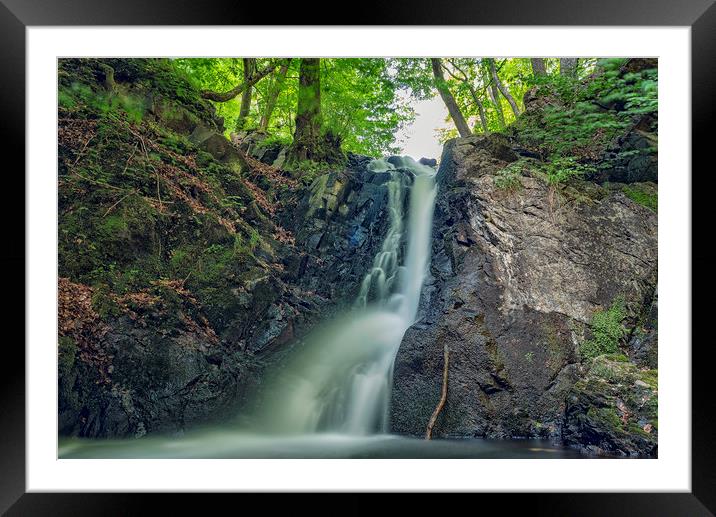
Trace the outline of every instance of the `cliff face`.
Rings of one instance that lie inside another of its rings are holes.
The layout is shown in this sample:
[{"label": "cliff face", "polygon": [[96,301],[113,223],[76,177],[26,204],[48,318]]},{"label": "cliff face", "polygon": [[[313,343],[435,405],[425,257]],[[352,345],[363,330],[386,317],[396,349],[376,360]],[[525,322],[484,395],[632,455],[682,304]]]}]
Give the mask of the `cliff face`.
[{"label": "cliff face", "polygon": [[366,266],[380,245],[387,216],[381,180],[365,169],[368,158],[351,157],[346,167],[318,177],[314,182],[300,181],[263,166],[274,161],[282,150],[263,145],[259,134],[233,144],[224,136],[222,122],[190,84],[177,76],[165,60],[103,60],[60,60],[59,69],[59,424],[60,434],[91,437],[138,436],[154,431],[179,431],[198,423],[236,417],[259,385],[264,367],[327,313],[352,300]]},{"label": "cliff face", "polygon": [[[649,311],[655,295],[657,276],[657,213],[625,196],[620,185],[603,185],[579,179],[555,186],[543,180],[537,160],[520,156],[520,146],[499,136],[459,138],[446,144],[438,174],[439,190],[433,234],[433,258],[418,321],[406,332],[395,363],[391,429],[396,432],[421,436],[439,397],[443,371],[443,346],[450,350],[448,399],[433,432],[433,436],[536,437],[562,438],[564,428],[568,443],[591,444],[592,449],[624,454],[655,453],[656,424],[629,405],[647,403],[632,392],[644,388],[642,395],[656,407],[655,372],[629,364],[630,384],[604,394],[599,379],[609,378],[609,369],[584,357],[583,342],[592,336],[594,314],[623,300],[624,319],[633,330]],[[620,432],[604,427],[614,422],[639,428],[645,443],[635,444],[615,439],[600,441],[600,434]],[[583,402],[588,391],[596,391],[594,404]],[[592,418],[596,406],[611,418]],[[507,185],[504,179],[509,166],[516,170]],[[592,437],[576,437],[587,426]],[[632,386],[642,375],[645,388]],[[627,392],[633,400],[626,402]]]}]

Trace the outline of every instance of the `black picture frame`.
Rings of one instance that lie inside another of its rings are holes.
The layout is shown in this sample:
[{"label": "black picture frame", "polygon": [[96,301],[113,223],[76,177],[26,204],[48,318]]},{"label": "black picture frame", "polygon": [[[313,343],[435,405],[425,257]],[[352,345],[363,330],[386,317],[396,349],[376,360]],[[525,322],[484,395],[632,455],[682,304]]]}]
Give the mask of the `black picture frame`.
[{"label": "black picture frame", "polygon": [[[710,191],[705,181],[713,176],[709,127],[713,121],[716,84],[716,7],[713,0],[571,0],[509,0],[497,3],[458,0],[448,3],[417,0],[399,3],[361,2],[350,15],[346,9],[342,22],[358,25],[549,25],[691,26],[692,116],[692,276],[699,279],[692,289],[692,322],[701,324],[692,326],[692,493],[526,494],[469,494],[490,506],[539,515],[713,515],[716,510],[716,435],[711,421],[716,412],[712,381],[712,341],[693,332],[708,322],[708,298],[713,280],[709,277]],[[4,284],[13,297],[5,310],[7,326],[19,330],[17,339],[7,337],[0,359],[0,422],[0,511],[13,515],[131,514],[149,512],[152,496],[133,494],[53,494],[25,493],[25,354],[19,344],[25,330],[16,323],[25,317],[24,280],[17,272],[25,269],[25,226],[17,224],[18,214],[24,213],[25,127],[25,30],[27,26],[98,25],[233,25],[318,23],[310,15],[320,11],[320,4],[275,6],[256,2],[244,4],[222,0],[204,3],[184,0],[126,0],[118,2],[83,0],[0,0],[0,102],[2,109],[0,144],[6,166],[4,174],[6,201],[1,204],[7,247],[1,259]],[[376,509],[375,496],[364,496],[341,507],[368,513]],[[186,495],[161,497],[162,513],[169,513],[171,505],[190,510]],[[404,502],[429,511],[425,497],[415,494]],[[476,501],[468,502],[463,495],[452,499],[450,505],[467,504],[476,509]],[[247,494],[240,494],[244,510],[252,506]],[[665,343],[661,346],[680,346],[687,350],[688,343]],[[320,506],[330,508],[335,504],[325,499]],[[703,293],[705,302],[699,303],[697,292]]]}]

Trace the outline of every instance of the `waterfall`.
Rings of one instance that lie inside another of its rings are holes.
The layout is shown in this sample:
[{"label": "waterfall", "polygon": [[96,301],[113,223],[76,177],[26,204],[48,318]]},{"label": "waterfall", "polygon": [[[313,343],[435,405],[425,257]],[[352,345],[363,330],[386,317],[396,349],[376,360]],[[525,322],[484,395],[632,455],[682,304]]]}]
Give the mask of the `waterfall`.
[{"label": "waterfall", "polygon": [[[391,161],[375,160],[368,166],[371,171],[390,173],[391,179],[385,184],[388,192],[389,226],[381,248],[364,278],[352,310],[328,323],[311,335],[285,368],[278,372],[267,388],[268,400],[263,402],[262,416],[271,431],[281,434],[306,434],[318,432],[335,432],[353,435],[364,435],[388,432],[388,415],[394,359],[405,331],[414,322],[429,261],[432,220],[436,191],[435,170],[406,157]],[[410,190],[407,214],[403,212],[408,188]],[[404,241],[405,252],[401,266],[399,259]]]},{"label": "waterfall", "polygon": [[[394,360],[405,332],[416,318],[422,287],[429,264],[432,218],[436,194],[435,171],[408,158],[390,162],[379,160],[370,163],[372,171],[390,173],[391,179],[384,185],[388,192],[389,225],[381,247],[371,264],[366,264],[366,272],[351,310],[324,325],[290,353],[289,362],[269,375],[263,390],[266,399],[258,401],[258,415],[244,415],[241,422],[189,431],[183,436],[150,436],[137,440],[105,440],[61,439],[58,454],[63,458],[274,458],[375,457],[397,458],[542,457],[566,457],[579,454],[552,448],[549,443],[525,441],[502,446],[482,441],[417,440],[389,435],[388,418]],[[406,198],[409,206],[404,210]]]}]

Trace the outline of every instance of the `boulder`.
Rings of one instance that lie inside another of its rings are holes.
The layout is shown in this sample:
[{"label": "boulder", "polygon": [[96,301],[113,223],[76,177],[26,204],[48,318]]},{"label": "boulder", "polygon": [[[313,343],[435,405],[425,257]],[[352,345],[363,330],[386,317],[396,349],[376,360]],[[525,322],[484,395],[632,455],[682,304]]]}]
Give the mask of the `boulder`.
[{"label": "boulder", "polygon": [[225,136],[217,131],[201,126],[197,126],[189,136],[189,140],[195,145],[201,149],[211,154],[216,160],[233,168],[238,172],[242,172],[245,168],[245,164],[243,159],[239,153]]}]

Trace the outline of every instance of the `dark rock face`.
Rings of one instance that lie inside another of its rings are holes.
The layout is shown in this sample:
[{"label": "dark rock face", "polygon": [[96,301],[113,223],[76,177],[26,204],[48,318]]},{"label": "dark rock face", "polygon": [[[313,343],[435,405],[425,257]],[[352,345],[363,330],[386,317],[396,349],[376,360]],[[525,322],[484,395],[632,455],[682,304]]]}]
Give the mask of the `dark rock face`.
[{"label": "dark rock face", "polygon": [[590,453],[624,456],[656,456],[658,435],[657,384],[655,370],[641,370],[622,356],[601,356],[596,358],[586,367],[586,371],[567,395],[562,437],[564,443]]},{"label": "dark rock face", "polygon": [[628,354],[631,360],[640,367],[654,369],[658,368],[658,301],[655,288],[655,295],[653,301],[648,305],[646,313],[642,317],[634,329],[628,344]]},{"label": "dark rock face", "polygon": [[656,151],[658,141],[656,120],[651,117],[644,117],[629,131],[617,140],[614,147],[605,154],[602,161],[606,166],[593,176],[592,180],[600,183],[605,182],[631,183],[644,182],[658,182],[658,155]]},{"label": "dark rock face", "polygon": [[[92,437],[140,436],[150,432],[179,432],[193,425],[235,417],[252,402],[264,371],[283,356],[313,325],[352,302],[384,238],[388,218],[386,182],[391,176],[364,169],[370,159],[353,156],[348,169],[320,175],[312,184],[294,193],[295,197],[278,216],[295,237],[295,245],[277,248],[273,260],[283,264],[283,270],[255,270],[233,286],[231,300],[221,301],[221,313],[211,318],[219,335],[211,335],[189,315],[188,306],[175,308],[151,305],[128,315],[99,317],[89,305],[68,308],[68,314],[85,313],[99,331],[92,333],[91,345],[84,346],[74,330],[61,346],[59,428],[61,435]],[[73,283],[75,290],[88,288]]]},{"label": "dark rock face", "polygon": [[520,176],[518,190],[502,190],[495,185],[495,174],[517,157],[504,138],[493,136],[455,139],[446,145],[438,174],[439,188],[433,234],[433,253],[429,279],[424,289],[418,321],[407,331],[396,358],[391,416],[394,433],[422,435],[441,391],[443,345],[447,342],[450,354],[448,399],[434,429],[435,436],[536,437],[560,438],[566,396],[580,377],[578,346],[596,308],[607,308],[617,296],[624,296],[630,317],[638,315],[655,290],[657,269],[657,215],[623,195],[587,182],[576,182],[558,191],[529,175]]},{"label": "dark rock face", "polygon": [[287,257],[286,263],[292,279],[305,290],[316,293],[322,298],[340,302],[337,306],[343,306],[355,298],[365,274],[369,272],[374,256],[381,247],[388,223],[388,191],[385,184],[392,178],[389,173],[373,172],[366,169],[370,158],[352,155],[346,170],[321,175],[316,178],[299,201],[295,209],[287,214],[286,226],[294,230],[299,256]]},{"label": "dark rock face", "polygon": [[[102,350],[112,356],[112,366],[108,379],[102,379],[94,368],[79,360],[79,355],[64,350],[65,368],[61,365],[59,380],[59,434],[89,437],[108,437],[141,436],[149,432],[175,432],[203,422],[218,421],[235,414],[256,379],[256,375],[246,357],[222,344],[216,343],[200,332],[177,329],[161,336],[152,329],[140,329],[127,319],[113,322],[102,342]],[[96,383],[108,382],[106,389],[96,390]]]}]

